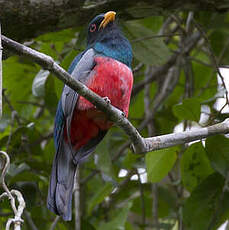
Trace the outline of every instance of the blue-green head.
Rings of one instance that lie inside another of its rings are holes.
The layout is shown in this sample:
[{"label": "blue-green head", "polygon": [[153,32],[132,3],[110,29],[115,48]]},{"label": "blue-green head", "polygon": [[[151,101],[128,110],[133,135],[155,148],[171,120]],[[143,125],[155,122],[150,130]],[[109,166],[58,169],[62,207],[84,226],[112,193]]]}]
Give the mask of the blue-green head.
[{"label": "blue-green head", "polygon": [[87,44],[87,48],[94,48],[96,52],[102,55],[106,56],[111,57],[125,64],[131,68],[132,56],[132,49],[130,44],[128,40],[122,33],[118,27],[115,21],[115,17],[116,13],[113,11],[106,12],[108,13],[98,15],[91,21],[88,27]]}]

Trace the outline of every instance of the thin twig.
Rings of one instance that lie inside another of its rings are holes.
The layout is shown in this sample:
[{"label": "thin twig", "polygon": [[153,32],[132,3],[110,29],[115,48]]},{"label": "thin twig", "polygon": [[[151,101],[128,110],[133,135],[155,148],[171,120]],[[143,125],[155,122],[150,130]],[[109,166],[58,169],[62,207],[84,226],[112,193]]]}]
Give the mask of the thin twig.
[{"label": "thin twig", "polygon": [[10,131],[8,139],[6,146],[6,150],[8,153],[10,145],[13,133],[13,128],[16,115],[16,111],[12,111],[11,116],[11,122],[9,123],[11,123],[10,127]]},{"label": "thin twig", "polygon": [[127,141],[123,144],[122,144],[117,152],[112,158],[112,162],[115,162],[123,153],[129,146],[130,148],[131,142],[129,139],[128,141]]},{"label": "thin twig", "polygon": [[[224,56],[224,55],[226,52],[228,48],[229,44],[229,39],[227,39],[227,41],[225,45],[220,53],[218,58],[217,63],[220,63]],[[222,65],[221,67],[223,67]],[[225,66],[224,68],[226,68]]]},{"label": "thin twig", "polygon": [[143,183],[142,185],[140,175],[137,170],[138,181],[139,183],[140,196],[141,202],[141,206],[142,222],[141,224],[142,228],[140,229],[144,230],[145,229],[146,221],[145,207],[144,192]]},{"label": "thin twig", "polygon": [[186,57],[190,60],[205,66],[211,68],[213,67],[212,64],[210,64],[204,61],[199,59],[192,56],[190,56]]},{"label": "thin twig", "polygon": [[[155,115],[156,112],[163,103],[169,96],[173,91],[177,84],[180,76],[180,62],[181,58],[180,56],[177,60],[177,64],[170,68],[164,81],[159,93],[157,95],[154,100],[153,104],[153,108],[152,110]],[[148,116],[147,119],[149,118],[150,120],[150,116]],[[150,115],[152,116],[151,113]]]},{"label": "thin twig", "polygon": [[50,230],[54,230],[59,220],[60,220],[60,216],[56,216],[50,228]]},{"label": "thin twig", "polygon": [[159,230],[160,229],[159,225],[160,225],[158,218],[158,185],[157,183],[153,183],[152,186],[153,202],[153,219],[155,227],[156,230]]},{"label": "thin twig", "polygon": [[75,210],[75,230],[81,230],[81,218],[80,201],[80,171],[79,164],[76,170],[75,176],[74,193]]},{"label": "thin twig", "polygon": [[[3,151],[0,151],[0,154],[4,156],[5,160],[5,163],[3,167],[0,179],[1,184],[4,190],[7,194],[7,195],[11,201],[11,205],[14,213],[18,212],[17,211],[15,205],[15,201],[7,186],[5,182],[5,177],[10,165],[10,159],[7,153]],[[0,198],[1,200],[1,196],[2,196],[1,194]]]},{"label": "thin twig", "polygon": [[176,36],[180,36],[183,35],[179,33],[175,34],[177,33],[172,33],[168,34],[158,34],[147,36],[146,36],[132,40],[131,41],[132,43],[137,42],[144,40],[144,41],[147,40],[155,38],[159,38],[170,37]]},{"label": "thin twig", "polygon": [[176,59],[178,56],[178,54],[173,54],[168,60],[165,64],[159,67],[155,67],[152,72],[150,77],[147,80],[145,79],[139,82],[134,85],[132,93],[132,97],[136,95],[143,89],[145,85],[150,83],[156,79],[159,75],[160,77],[164,75],[165,75],[170,67],[173,66],[176,61]]},{"label": "thin twig", "polygon": [[[21,228],[22,223],[24,222],[21,217],[22,214],[25,207],[25,203],[24,199],[22,195],[19,191],[15,190],[11,190],[10,192],[5,182],[5,177],[10,164],[10,159],[7,153],[3,151],[0,151],[0,154],[4,156],[5,159],[5,163],[3,167],[0,179],[1,180],[1,184],[5,192],[4,193],[0,195],[0,200],[5,197],[9,197],[7,198],[10,199],[11,206],[13,210],[14,214],[14,218],[9,218],[6,225],[6,230],[9,230],[12,223],[14,224],[14,230],[20,230]],[[18,203],[18,207],[16,207],[14,195],[17,199]]]},{"label": "thin twig", "polygon": [[113,205],[117,196],[119,195],[121,190],[127,188],[127,184],[130,180],[132,176],[136,173],[136,169],[135,168],[130,170],[129,170],[127,174],[124,179],[124,180],[121,181],[115,189],[115,191],[111,193],[109,198],[110,198],[107,204],[107,209],[110,209]]},{"label": "thin twig", "polygon": [[182,35],[187,35],[187,31],[185,29],[182,25],[183,24],[182,19],[178,16],[174,14],[172,14],[171,17],[177,24],[179,26],[180,30],[182,33]]},{"label": "thin twig", "polygon": [[220,213],[223,208],[223,204],[225,196],[225,193],[229,191],[228,188],[229,190],[229,171],[227,171],[227,173],[222,191],[219,197],[218,201],[214,210],[214,212],[209,223],[207,230],[212,230],[215,226],[219,218],[221,213]]},{"label": "thin twig", "polygon": [[133,70],[133,73],[135,74],[145,65],[143,63],[139,63]]},{"label": "thin twig", "polygon": [[229,101],[228,92],[226,86],[226,82],[225,84],[224,78],[221,73],[219,67],[217,60],[212,49],[209,41],[207,35],[203,29],[200,24],[198,24],[194,19],[193,21],[196,27],[201,34],[205,40],[209,53],[212,63],[215,67],[216,71],[220,78],[222,82],[222,84],[225,90],[225,96],[227,104],[229,105]]},{"label": "thin twig", "polygon": [[44,106],[45,105],[40,103],[29,101],[17,101],[17,103],[24,104],[29,104],[34,106],[41,107],[43,108]]},{"label": "thin twig", "polygon": [[98,170],[95,170],[90,173],[92,174],[90,174],[85,178],[83,178],[80,182],[80,184],[85,184],[96,175],[98,174]]},{"label": "thin twig", "polygon": [[30,226],[31,230],[38,230],[38,229],[35,224],[31,217],[30,213],[27,211],[25,211],[24,214],[25,217],[29,226]]},{"label": "thin twig", "polygon": [[185,56],[183,58],[184,65],[183,66],[185,77],[185,92],[184,96],[187,98],[192,97],[194,90],[194,79],[192,65],[191,61]]},{"label": "thin twig", "polygon": [[189,12],[188,15],[186,22],[186,26],[185,30],[186,28],[186,32],[189,36],[193,31],[193,27],[192,29],[193,25],[192,22],[194,17],[194,13],[193,12]]},{"label": "thin twig", "polygon": [[7,96],[6,93],[5,89],[4,91],[3,89],[3,93],[2,93],[4,101],[6,102],[8,106],[11,111],[11,113],[14,113],[15,120],[17,121],[18,125],[21,125],[21,121],[19,116],[17,112],[14,108]]}]

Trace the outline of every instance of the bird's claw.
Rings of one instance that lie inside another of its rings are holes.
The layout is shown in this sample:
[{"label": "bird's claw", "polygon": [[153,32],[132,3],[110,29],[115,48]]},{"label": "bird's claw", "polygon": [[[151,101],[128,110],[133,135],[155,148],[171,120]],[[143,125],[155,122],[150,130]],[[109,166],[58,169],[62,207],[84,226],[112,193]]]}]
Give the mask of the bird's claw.
[{"label": "bird's claw", "polygon": [[122,111],[122,116],[126,117],[126,113]]},{"label": "bird's claw", "polygon": [[103,97],[104,101],[108,104],[112,104],[111,103],[110,99],[106,96],[107,97]]}]

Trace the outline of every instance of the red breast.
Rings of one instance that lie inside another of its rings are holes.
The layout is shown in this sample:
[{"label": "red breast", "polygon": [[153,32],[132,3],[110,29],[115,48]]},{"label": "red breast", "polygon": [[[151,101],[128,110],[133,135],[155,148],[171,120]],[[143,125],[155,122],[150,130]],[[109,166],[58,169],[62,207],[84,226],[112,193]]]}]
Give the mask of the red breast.
[{"label": "red breast", "polygon": [[[94,68],[91,72],[86,85],[93,91],[102,97],[108,97],[112,105],[118,108],[124,112],[128,117],[128,114],[130,99],[133,82],[133,77],[131,69],[124,64],[111,58],[107,57],[96,57],[95,60],[96,64]],[[71,124],[71,139],[72,143],[77,150],[84,145],[92,138],[96,137],[100,130],[105,130],[109,129],[113,124],[109,121],[104,113],[96,109],[94,105],[84,98],[80,96],[76,105],[73,116]]]},{"label": "red breast", "polygon": [[[108,57],[96,57],[95,59],[96,65],[92,72],[86,85],[93,91],[102,97],[108,97],[112,105],[118,108],[124,112],[128,117],[128,113],[131,93],[133,82],[133,77],[132,72],[130,68],[124,64],[118,61]],[[77,104],[77,109],[81,110],[85,110],[94,107],[89,101],[80,96],[79,100]]]}]

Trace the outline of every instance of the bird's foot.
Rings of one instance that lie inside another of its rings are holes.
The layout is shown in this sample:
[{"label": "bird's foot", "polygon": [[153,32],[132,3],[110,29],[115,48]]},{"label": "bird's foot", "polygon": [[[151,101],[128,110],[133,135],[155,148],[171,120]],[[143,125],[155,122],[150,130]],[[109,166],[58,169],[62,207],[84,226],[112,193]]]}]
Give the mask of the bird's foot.
[{"label": "bird's foot", "polygon": [[106,96],[107,97],[103,97],[104,101],[108,104],[112,104],[111,103],[110,99]]},{"label": "bird's foot", "polygon": [[122,111],[122,116],[127,117],[125,112]]}]

